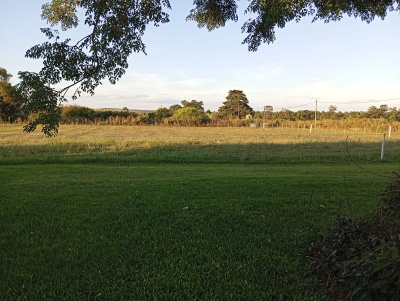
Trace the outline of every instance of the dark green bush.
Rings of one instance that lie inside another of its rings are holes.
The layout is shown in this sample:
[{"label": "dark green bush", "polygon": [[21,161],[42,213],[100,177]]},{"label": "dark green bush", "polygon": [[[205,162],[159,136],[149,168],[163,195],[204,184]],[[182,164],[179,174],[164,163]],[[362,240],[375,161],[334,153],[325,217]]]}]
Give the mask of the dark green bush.
[{"label": "dark green bush", "polygon": [[354,220],[339,216],[327,235],[320,235],[312,242],[308,251],[308,257],[310,261],[310,271],[317,274],[330,294],[337,299],[362,300],[400,300],[400,177],[396,175],[397,181],[386,187],[379,203],[370,214],[365,217]]}]

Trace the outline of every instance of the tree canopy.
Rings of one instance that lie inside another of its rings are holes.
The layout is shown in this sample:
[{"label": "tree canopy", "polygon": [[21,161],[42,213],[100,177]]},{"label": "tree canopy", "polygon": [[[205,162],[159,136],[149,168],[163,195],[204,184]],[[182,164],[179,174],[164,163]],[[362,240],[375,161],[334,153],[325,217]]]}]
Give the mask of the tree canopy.
[{"label": "tree canopy", "polygon": [[174,116],[174,120],[184,125],[197,125],[206,123],[210,120],[209,119],[202,109],[192,106],[186,106],[184,107],[179,109],[175,112]]},{"label": "tree canopy", "polygon": [[[84,18],[83,22],[89,29],[89,33],[76,42],[69,39],[62,40],[58,31],[47,27],[41,29],[49,41],[32,47],[25,55],[29,58],[43,60],[43,66],[39,73],[19,72],[21,83],[16,87],[25,104],[24,107],[30,112],[38,113],[39,118],[26,126],[25,131],[33,131],[39,123],[44,125],[43,130],[47,136],[56,133],[60,116],[58,105],[66,100],[67,91],[73,89],[72,99],[79,97],[82,92],[93,95],[96,88],[105,80],[115,83],[122,77],[128,67],[128,57],[134,52],[146,52],[142,38],[148,25],[152,24],[156,26],[169,22],[168,12],[171,8],[169,0],[54,0],[42,6],[42,17],[52,26],[59,25],[63,31],[79,26],[78,11],[83,12]],[[400,11],[400,0],[262,0],[246,0],[250,3],[245,11],[251,17],[242,25],[242,32],[247,35],[242,43],[248,45],[249,51],[256,51],[262,43],[272,43],[276,40],[275,32],[276,28],[282,28],[290,21],[297,21],[306,16],[312,16],[313,20],[334,21],[340,20],[344,15],[359,17],[362,21],[370,22],[376,17],[384,19],[390,9]],[[213,30],[223,26],[229,21],[238,21],[238,0],[194,0],[192,9],[186,19],[197,22],[198,26]],[[63,88],[53,88],[58,84],[68,82]]]},{"label": "tree canopy", "polygon": [[0,82],[6,82],[8,83],[10,79],[13,76],[7,72],[7,70],[1,67],[0,68]]},{"label": "tree canopy", "polygon": [[240,119],[246,117],[247,114],[252,114],[254,113],[253,109],[249,106],[249,102],[245,93],[241,90],[230,90],[226,99],[222,106],[218,110],[221,115],[227,117],[231,119],[235,118]]},{"label": "tree canopy", "polygon": [[204,108],[203,105],[204,105],[203,101],[199,101],[193,100],[189,102],[190,101],[184,100],[180,102],[184,108],[189,107],[193,107],[199,109],[199,110],[204,112]]},{"label": "tree canopy", "polygon": [[12,75],[8,73],[6,69],[0,67],[0,121],[11,122],[15,121],[17,118],[22,117],[21,102],[13,94],[13,88],[9,81]]}]

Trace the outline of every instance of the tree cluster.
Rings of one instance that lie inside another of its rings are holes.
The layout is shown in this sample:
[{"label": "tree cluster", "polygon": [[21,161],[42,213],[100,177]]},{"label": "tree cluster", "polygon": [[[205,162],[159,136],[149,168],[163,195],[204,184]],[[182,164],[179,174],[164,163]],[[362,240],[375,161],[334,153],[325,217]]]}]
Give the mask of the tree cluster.
[{"label": "tree cluster", "polygon": [[24,115],[21,108],[22,104],[22,100],[14,96],[14,89],[8,80],[13,76],[8,73],[6,69],[0,67],[0,121],[5,122],[10,122],[8,123],[14,122],[19,119],[23,119]]},{"label": "tree cluster", "polygon": [[154,112],[139,114],[131,112],[127,109],[120,111],[112,111],[96,110],[84,107],[76,106],[62,106],[61,123],[73,123],[84,124],[91,123],[134,124],[138,125],[149,124],[183,125],[188,126],[209,124],[213,119],[224,120],[242,120],[254,114],[254,110],[249,106],[247,96],[240,90],[230,90],[225,101],[218,111],[213,113],[209,111],[205,112],[203,101],[192,100],[190,101],[184,100],[179,104],[172,105],[168,108],[159,108]]},{"label": "tree cluster", "polygon": [[[330,105],[328,111],[318,111],[306,110],[292,111],[285,109],[273,112],[273,106],[266,106],[266,112],[255,111],[250,107],[248,98],[243,91],[234,89],[229,91],[221,107],[215,112],[205,111],[203,101],[192,100],[190,101],[184,100],[179,104],[172,105],[168,108],[160,108],[155,111],[138,114],[127,109],[117,110],[92,109],[87,107],[62,105],[57,107],[59,118],[56,123],[71,124],[118,124],[141,125],[178,125],[191,126],[195,125],[230,126],[248,126],[250,122],[266,123],[272,125],[278,125],[284,122],[296,122],[334,120],[363,119],[381,119],[391,122],[400,120],[400,111],[395,107],[389,107],[384,104],[377,107],[371,105],[367,111],[356,111],[344,112],[338,111],[336,106]],[[28,121],[28,126],[36,123],[40,120],[49,116],[39,110],[32,112],[23,105],[15,88],[9,82],[11,75],[4,69],[0,67],[0,121],[12,123],[18,121]]]},{"label": "tree cluster", "polygon": [[[354,119],[384,119],[390,121],[400,121],[400,110],[397,109],[397,107],[389,107],[385,104],[378,107],[374,106],[370,106],[367,111],[349,111],[347,112],[337,111],[337,107],[332,105],[329,107],[328,111],[322,111],[306,110],[292,111],[287,109],[283,109],[279,111],[275,112],[271,112],[266,119],[271,121],[272,120],[300,121],[326,120],[340,120],[353,118]],[[256,112],[256,118],[263,118],[263,112]]]},{"label": "tree cluster", "polygon": [[62,106],[61,122],[69,124],[74,123],[79,124],[104,122],[110,118],[124,118],[133,117],[135,118],[139,115],[134,112],[130,112],[126,109],[115,111],[117,110],[95,110],[90,108],[79,106]]}]

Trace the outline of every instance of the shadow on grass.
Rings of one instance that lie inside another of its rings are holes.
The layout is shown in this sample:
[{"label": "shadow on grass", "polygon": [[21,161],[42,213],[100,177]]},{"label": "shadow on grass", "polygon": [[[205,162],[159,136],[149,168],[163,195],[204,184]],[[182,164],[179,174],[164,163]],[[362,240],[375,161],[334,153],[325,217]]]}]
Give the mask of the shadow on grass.
[{"label": "shadow on grass", "polygon": [[[226,144],[218,143],[206,144],[200,141],[189,141],[185,143],[170,143],[161,141],[150,143],[132,141],[123,143],[112,141],[104,143],[86,143],[82,142],[52,143],[41,145],[18,145],[0,146],[0,165],[22,164],[83,163],[119,163],[123,164],[136,163],[223,163],[246,164],[269,164],[324,163],[346,163],[355,160],[359,162],[380,162],[381,144],[377,142],[325,142],[291,143],[284,144],[270,143]],[[400,144],[397,140],[386,144],[385,162],[395,162],[400,160]]]}]

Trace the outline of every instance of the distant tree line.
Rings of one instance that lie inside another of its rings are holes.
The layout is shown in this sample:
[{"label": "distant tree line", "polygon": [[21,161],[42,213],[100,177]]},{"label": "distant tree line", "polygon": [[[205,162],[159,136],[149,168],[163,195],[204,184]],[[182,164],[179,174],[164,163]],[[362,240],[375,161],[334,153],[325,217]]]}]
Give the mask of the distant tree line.
[{"label": "distant tree line", "polygon": [[[84,107],[76,106],[67,106],[62,108],[62,123],[67,124],[94,124],[125,125],[157,125],[200,126],[248,126],[252,123],[261,126],[275,127],[282,126],[299,126],[308,128],[315,122],[315,111],[307,110],[292,111],[285,109],[267,114],[261,111],[255,111],[246,104],[241,104],[227,105],[225,101],[218,111],[212,112],[209,110],[205,111],[203,105],[202,101],[191,100],[191,101],[184,100],[179,104],[172,105],[168,108],[161,107],[153,112],[141,113],[132,112],[125,108],[121,110],[96,110]],[[335,107],[331,105],[328,111],[317,111],[317,120],[320,127],[330,128],[335,127],[347,128],[362,127],[375,130],[379,125],[379,127],[400,122],[400,111],[395,108],[388,108],[385,104],[378,107],[372,106],[366,111],[339,112]]]},{"label": "distant tree line", "polygon": [[[283,109],[274,112],[271,106],[266,106],[270,109],[265,112],[252,110],[246,95],[242,90],[230,90],[221,107],[216,112],[205,111],[203,101],[192,100],[190,101],[184,100],[167,108],[159,108],[153,112],[137,113],[124,108],[120,110],[93,109],[81,106],[60,106],[62,124],[99,124],[128,125],[170,125],[193,126],[247,126],[251,123],[266,124],[270,126],[277,126],[291,122],[312,122],[316,118],[319,122],[326,121],[346,121],[348,125],[350,119],[359,124],[372,124],[367,120],[381,120],[387,122],[400,122],[400,111],[395,107],[389,107],[385,104],[378,107],[371,105],[367,111],[356,111],[344,112],[338,111],[336,106],[331,105],[327,111],[300,110],[294,111]],[[13,76],[4,69],[0,67],[0,123],[22,123],[37,119],[41,112],[30,114],[25,113],[21,102],[9,80]]]},{"label": "distant tree line", "polygon": [[[374,106],[370,106],[367,111],[356,111],[344,112],[338,111],[336,106],[330,105],[328,111],[317,111],[317,120],[340,120],[352,118],[358,119],[360,118],[385,119],[391,121],[400,121],[400,111],[395,107],[389,107],[385,104],[378,107]],[[279,120],[302,121],[310,121],[315,119],[315,110],[307,110],[291,111],[287,109],[283,109],[279,111],[270,114],[269,119]],[[260,117],[261,112],[255,113]]]},{"label": "distant tree line", "polygon": [[62,117],[61,122],[65,124],[80,124],[97,123],[106,121],[113,118],[135,118],[139,115],[134,112],[130,112],[127,108],[120,110],[105,110],[97,109],[97,110],[86,107],[78,106],[62,106]]}]

